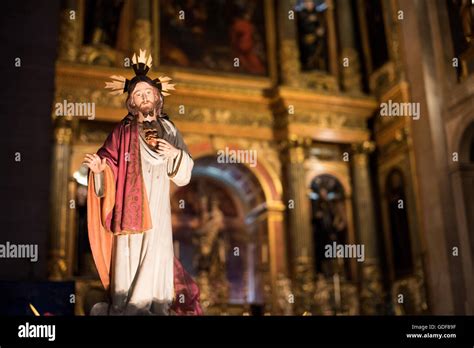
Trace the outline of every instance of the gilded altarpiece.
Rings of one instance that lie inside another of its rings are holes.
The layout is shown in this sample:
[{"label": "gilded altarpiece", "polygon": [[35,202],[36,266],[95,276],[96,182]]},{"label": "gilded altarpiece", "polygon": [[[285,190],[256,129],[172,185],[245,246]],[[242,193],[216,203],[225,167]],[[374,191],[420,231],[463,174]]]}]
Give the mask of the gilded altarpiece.
[{"label": "gilded altarpiece", "polygon": [[[251,215],[259,225],[255,240],[255,266],[252,272],[259,273],[259,284],[264,314],[339,314],[376,313],[375,305],[363,300],[364,293],[377,292],[380,273],[360,271],[356,263],[350,261],[351,283],[341,290],[349,301],[336,309],[326,306],[336,287],[315,275],[313,261],[309,191],[309,182],[317,175],[331,174],[343,184],[349,243],[369,243],[376,229],[364,229],[365,224],[375,226],[372,214],[361,215],[366,200],[371,207],[376,203],[363,194],[371,184],[368,169],[367,153],[372,147],[367,121],[375,112],[377,104],[374,98],[362,95],[357,85],[339,85],[338,51],[336,45],[336,21],[347,9],[334,7],[334,1],[327,1],[327,18],[331,63],[326,73],[306,73],[299,66],[295,23],[285,20],[294,5],[291,1],[278,2],[264,1],[267,76],[203,71],[175,66],[160,67],[158,49],[160,45],[159,0],[139,5],[125,0],[122,10],[126,12],[120,23],[133,29],[130,35],[121,37],[113,47],[100,42],[84,44],[84,19],[86,2],[79,0],[65,3],[60,22],[59,56],[56,71],[56,102],[89,102],[95,105],[95,119],[80,117],[53,117],[57,130],[54,171],[55,179],[67,184],[67,189],[56,184],[54,195],[57,214],[53,228],[52,238],[55,248],[51,256],[51,279],[76,279],[77,297],[77,314],[85,314],[91,296],[101,296],[99,283],[91,272],[87,277],[77,275],[79,210],[74,208],[63,209],[59,206],[77,199],[85,173],[80,170],[82,159],[86,153],[94,153],[102,143],[113,125],[125,116],[124,97],[112,96],[104,90],[104,83],[110,75],[130,76],[128,69],[121,66],[128,55],[142,43],[155,53],[155,72],[169,75],[177,84],[176,92],[165,100],[165,109],[182,133],[195,162],[216,157],[219,150],[255,150],[258,156],[256,166],[244,165],[263,193],[263,203]],[[225,313],[247,314],[251,311],[249,302],[224,308]],[[278,46],[274,18],[285,19],[277,26],[281,33]],[[320,156],[328,147],[332,149],[330,158]],[[356,81],[357,71],[353,71],[346,81]],[[291,294],[297,299],[295,304],[287,302]],[[208,313],[220,313],[216,308],[209,308]],[[290,201],[296,204],[296,209],[290,208]],[[71,10],[77,15],[71,20]]]}]

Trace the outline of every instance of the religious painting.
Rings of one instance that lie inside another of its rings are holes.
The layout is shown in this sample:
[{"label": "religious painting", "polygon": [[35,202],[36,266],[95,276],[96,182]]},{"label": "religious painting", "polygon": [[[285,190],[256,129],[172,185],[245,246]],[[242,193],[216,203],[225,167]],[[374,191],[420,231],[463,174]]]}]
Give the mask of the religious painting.
[{"label": "religious painting", "polygon": [[327,11],[327,5],[325,0],[299,0],[295,8],[297,18],[298,40],[300,55],[300,63],[303,71],[311,71],[315,70],[329,72],[328,55],[329,50],[328,48]]},{"label": "religious painting", "polygon": [[159,36],[160,43],[159,56],[160,64],[177,67],[244,74],[258,76],[268,76],[268,68],[266,50],[266,43],[264,9],[264,1],[242,0],[165,0],[159,2],[160,21]]}]

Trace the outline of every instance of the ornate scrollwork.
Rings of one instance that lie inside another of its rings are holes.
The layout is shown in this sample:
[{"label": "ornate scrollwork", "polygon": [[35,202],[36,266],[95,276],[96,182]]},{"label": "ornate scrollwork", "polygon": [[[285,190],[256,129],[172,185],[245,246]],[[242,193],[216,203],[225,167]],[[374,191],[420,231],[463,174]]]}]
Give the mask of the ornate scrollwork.
[{"label": "ornate scrollwork", "polygon": [[395,313],[396,315],[415,314],[426,314],[428,310],[428,306],[426,296],[426,292],[424,278],[424,274],[421,260],[418,260],[415,266],[415,271],[413,275],[404,279],[394,282],[392,289],[392,301]]},{"label": "ornate scrollwork", "polygon": [[72,9],[66,9],[61,12],[60,18],[59,31],[59,36],[58,59],[64,61],[75,62],[78,53],[79,43],[79,26],[77,17],[71,18],[71,13]]},{"label": "ornate scrollwork", "polygon": [[[271,113],[266,113],[254,114],[254,113],[236,109],[221,109],[206,107],[193,107],[187,107],[187,109],[185,117],[186,121],[189,121],[201,123],[224,124],[228,124],[248,126],[259,127],[272,127],[273,123],[273,119]],[[171,105],[171,114],[179,115],[178,105]]]},{"label": "ornate scrollwork", "polygon": [[298,53],[299,51],[296,41],[292,40],[284,40],[281,42],[280,57],[282,74],[285,84],[293,87],[297,87],[301,86],[301,79],[299,78],[300,70],[300,66]]},{"label": "ornate scrollwork", "polygon": [[317,127],[338,129],[349,128],[365,129],[366,128],[364,119],[355,117],[352,115],[340,113],[328,112],[301,112],[291,116],[292,121],[300,123],[307,123]]},{"label": "ornate scrollwork", "polygon": [[383,291],[381,274],[379,266],[375,263],[371,263],[367,262],[362,268],[362,287],[360,296],[361,300],[361,309],[363,314],[369,315],[373,315],[382,314],[384,301],[384,291]]},{"label": "ornate scrollwork", "polygon": [[276,290],[277,306],[275,314],[288,315],[293,315],[294,311],[294,295],[292,291],[292,284],[289,278],[282,274],[278,274],[276,282]]}]

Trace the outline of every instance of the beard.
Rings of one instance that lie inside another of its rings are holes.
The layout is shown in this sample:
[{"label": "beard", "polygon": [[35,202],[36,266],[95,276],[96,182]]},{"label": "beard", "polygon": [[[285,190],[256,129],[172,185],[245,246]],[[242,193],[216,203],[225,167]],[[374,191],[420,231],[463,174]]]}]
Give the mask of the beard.
[{"label": "beard", "polygon": [[148,113],[156,108],[156,103],[153,103],[149,101],[141,104],[140,105],[138,108],[139,111],[143,113]]}]

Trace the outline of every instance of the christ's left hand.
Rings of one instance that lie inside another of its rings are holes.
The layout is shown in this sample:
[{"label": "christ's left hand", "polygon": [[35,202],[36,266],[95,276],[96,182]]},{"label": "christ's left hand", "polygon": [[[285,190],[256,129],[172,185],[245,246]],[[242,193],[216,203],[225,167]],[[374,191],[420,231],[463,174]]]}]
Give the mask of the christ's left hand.
[{"label": "christ's left hand", "polygon": [[157,140],[159,148],[157,149],[158,154],[159,154],[167,159],[174,159],[179,153],[181,151],[163,139],[159,139]]}]

